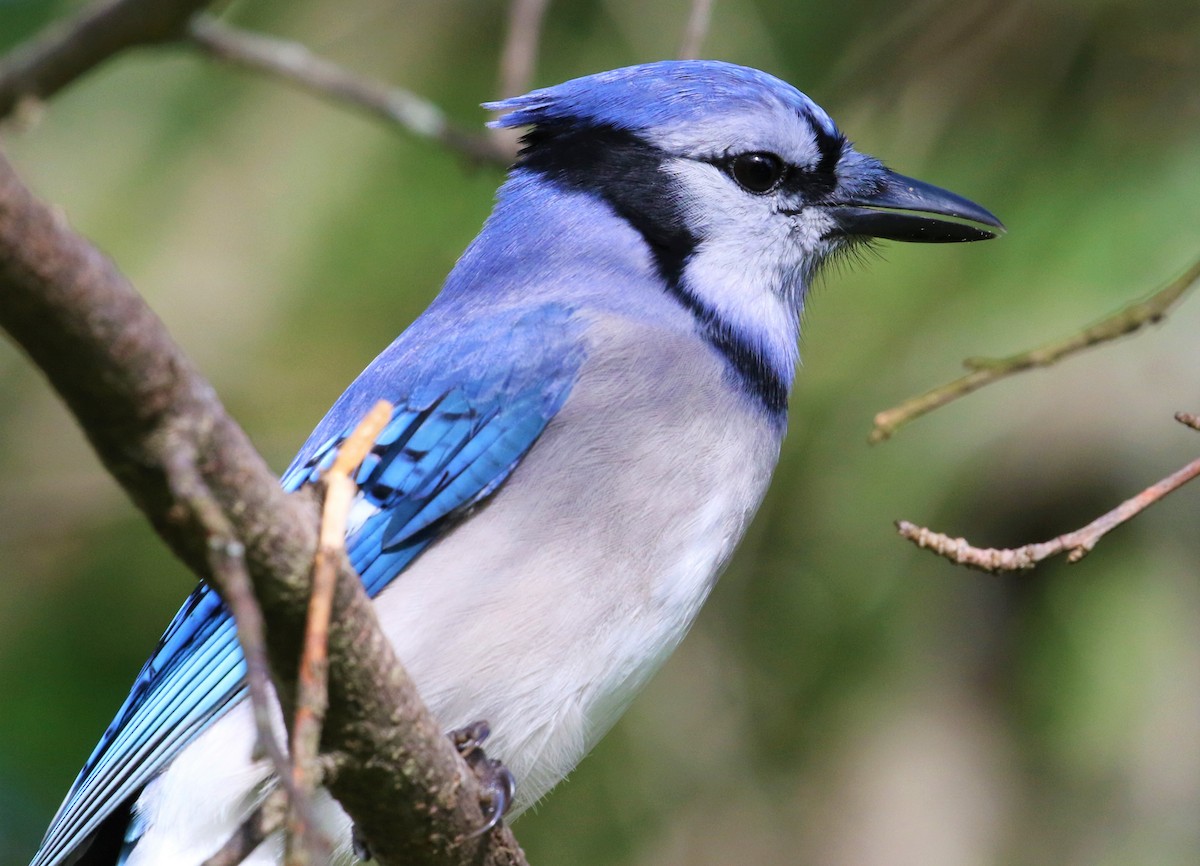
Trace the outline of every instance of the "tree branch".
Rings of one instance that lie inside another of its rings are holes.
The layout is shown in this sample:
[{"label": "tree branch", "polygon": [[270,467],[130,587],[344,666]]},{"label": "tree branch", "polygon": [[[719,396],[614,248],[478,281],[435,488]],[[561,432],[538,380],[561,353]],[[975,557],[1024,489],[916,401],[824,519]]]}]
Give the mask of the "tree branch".
[{"label": "tree branch", "polygon": [[996,381],[1032,368],[1050,366],[1066,356],[1095,345],[1115,339],[1160,321],[1171,307],[1194,285],[1200,281],[1200,259],[1185,272],[1146,300],[1134,303],[1080,332],[1037,348],[1001,359],[969,358],[963,363],[971,372],[951,382],[935,388],[876,415],[869,441],[875,444],[890,438],[902,425]]},{"label": "tree branch", "polygon": [[192,44],[213,58],[268,75],[328,101],[353,107],[416,136],[432,140],[475,162],[507,166],[515,153],[498,145],[486,136],[465,131],[454,125],[436,105],[408,91],[360,76],[314,54],[305,45],[239,30],[208,16],[196,16],[186,31]]},{"label": "tree branch", "polygon": [[[31,195],[6,160],[0,156],[0,324],[42,370],[77,419],[100,458],[176,554],[199,576],[211,581],[207,528],[178,496],[172,478],[177,460],[188,460],[244,548],[246,565],[263,611],[275,685],[282,702],[289,706],[307,614],[311,565],[317,546],[317,516],[311,494],[287,494],[162,324],[112,263]],[[465,837],[484,822],[481,788],[421,701],[380,628],[360,582],[341,557],[329,637],[330,703],[323,734],[325,751],[340,756],[338,773],[325,783],[353,819],[381,864],[518,864],[524,861],[513,837],[503,827],[475,841]]]},{"label": "tree branch", "polygon": [[[896,522],[898,533],[919,547],[930,550],[954,563],[993,573],[1029,569],[1048,558],[1067,552],[1069,563],[1078,562],[1091,551],[1103,536],[1183,485],[1200,475],[1200,457],[1147,488],[1082,528],[1045,542],[1003,549],[973,547],[965,538],[955,538],[903,520]],[[1189,413],[1180,412],[1174,417],[1182,423],[1200,432],[1200,418]]]},{"label": "tree branch", "polygon": [[8,116],[24,102],[45,100],[104,61],[130,47],[167,42],[179,38],[190,16],[213,0],[103,0],[87,7],[73,17],[54,22],[35,38],[20,46],[0,61],[0,118]]},{"label": "tree branch", "polygon": [[[435,104],[401,88],[389,86],[350,72],[313,54],[302,44],[240,31],[208,16],[196,15],[215,0],[100,0],[73,17],[51,24],[45,31],[0,59],[0,120],[25,105],[41,102],[127,48],[186,40],[211,57],[271,76],[326,100],[356,108],[418,137],[428,138],[475,162],[507,166],[516,154],[511,143],[468,131],[453,124]],[[522,47],[522,62],[533,56],[527,47]],[[534,40],[541,12],[535,9]]]}]

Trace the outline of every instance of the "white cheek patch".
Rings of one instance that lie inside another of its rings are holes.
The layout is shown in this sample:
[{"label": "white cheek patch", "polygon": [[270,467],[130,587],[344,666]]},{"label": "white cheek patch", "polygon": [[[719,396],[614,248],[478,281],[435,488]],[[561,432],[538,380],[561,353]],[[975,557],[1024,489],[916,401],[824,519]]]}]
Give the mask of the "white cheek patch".
[{"label": "white cheek patch", "polygon": [[815,262],[827,252],[828,243],[820,239],[829,228],[829,218],[811,209],[795,217],[779,211],[773,195],[756,196],[740,189],[714,166],[690,160],[673,160],[664,166],[678,181],[681,209],[688,226],[700,242],[686,265],[685,277],[688,290],[729,324],[756,337],[775,358],[794,360],[797,352],[798,320],[803,294],[803,282]]},{"label": "white cheek patch", "polygon": [[792,230],[794,243],[800,248],[807,251],[809,260],[814,263],[818,262],[834,250],[839,245],[834,241],[829,240],[830,233],[836,228],[836,223],[826,210],[816,207],[809,207],[792,217]]}]

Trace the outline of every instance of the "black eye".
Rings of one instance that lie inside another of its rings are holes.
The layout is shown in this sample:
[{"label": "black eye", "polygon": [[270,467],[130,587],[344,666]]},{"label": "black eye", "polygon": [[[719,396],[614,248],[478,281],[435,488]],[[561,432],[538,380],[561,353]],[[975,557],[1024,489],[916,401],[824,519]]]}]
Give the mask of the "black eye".
[{"label": "black eye", "polygon": [[768,152],[749,152],[732,157],[728,164],[728,172],[741,187],[749,192],[757,194],[765,194],[777,187],[784,175],[786,166],[780,157]]}]

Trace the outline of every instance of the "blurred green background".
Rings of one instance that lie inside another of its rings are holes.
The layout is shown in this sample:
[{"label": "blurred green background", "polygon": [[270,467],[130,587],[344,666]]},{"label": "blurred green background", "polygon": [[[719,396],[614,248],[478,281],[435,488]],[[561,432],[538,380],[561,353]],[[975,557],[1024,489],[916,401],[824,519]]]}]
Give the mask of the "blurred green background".
[{"label": "blurred green background", "polygon": [[[1109,537],[1080,565],[1051,564],[1033,574],[996,578],[956,569],[899,541],[890,524],[902,516],[992,546],[1043,540],[1078,526],[1200,453],[1200,439],[1170,419],[1176,409],[1200,410],[1200,299],[1193,297],[1150,332],[989,389],[914,424],[880,447],[865,444],[874,412],[957,374],[963,356],[1006,354],[1076,330],[1176,275],[1200,252],[1200,9],[1195,2],[808,2],[718,0],[703,55],[759,66],[798,85],[827,109],[861,148],[902,171],[970,196],[1000,214],[1011,230],[1000,242],[949,247],[886,245],[868,264],[828,272],[810,301],[788,442],[769,499],[688,640],[593,756],[516,831],[535,864],[921,864],[1197,864],[1200,856],[1200,487],[1185,489]],[[28,129],[5,131],[2,144],[27,180],[117,261],[184,344],[277,470],[352,377],[424,307],[487,213],[500,175],[274,83],[214,64],[185,48],[167,47],[124,55],[54,99]],[[0,346],[0,863],[25,863],[59,801],[192,581],[133,511],[42,379],[8,342]],[[484,122],[478,103],[494,96],[506,5],[458,0],[263,0],[230,6],[233,22],[299,40],[349,67],[429,96],[467,126]],[[684,0],[561,0],[550,5],[535,84],[675,54],[688,10]],[[79,4],[8,0],[0,5],[0,42],[7,48]]]}]

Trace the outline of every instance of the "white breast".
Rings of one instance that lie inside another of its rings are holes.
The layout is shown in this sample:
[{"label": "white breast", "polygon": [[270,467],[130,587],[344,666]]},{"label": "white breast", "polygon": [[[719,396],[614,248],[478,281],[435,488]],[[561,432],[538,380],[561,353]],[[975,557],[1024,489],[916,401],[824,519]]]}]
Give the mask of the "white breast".
[{"label": "white breast", "polygon": [[664,332],[610,317],[592,326],[589,360],[566,405],[499,494],[476,515],[428,551],[377,600],[385,628],[435,714],[451,728],[486,717],[494,734],[488,750],[505,761],[518,778],[517,809],[526,808],[558,782],[607,730],[684,635],[762,497],[778,454],[778,434],[746,399],[730,390],[722,360],[693,336]]}]

